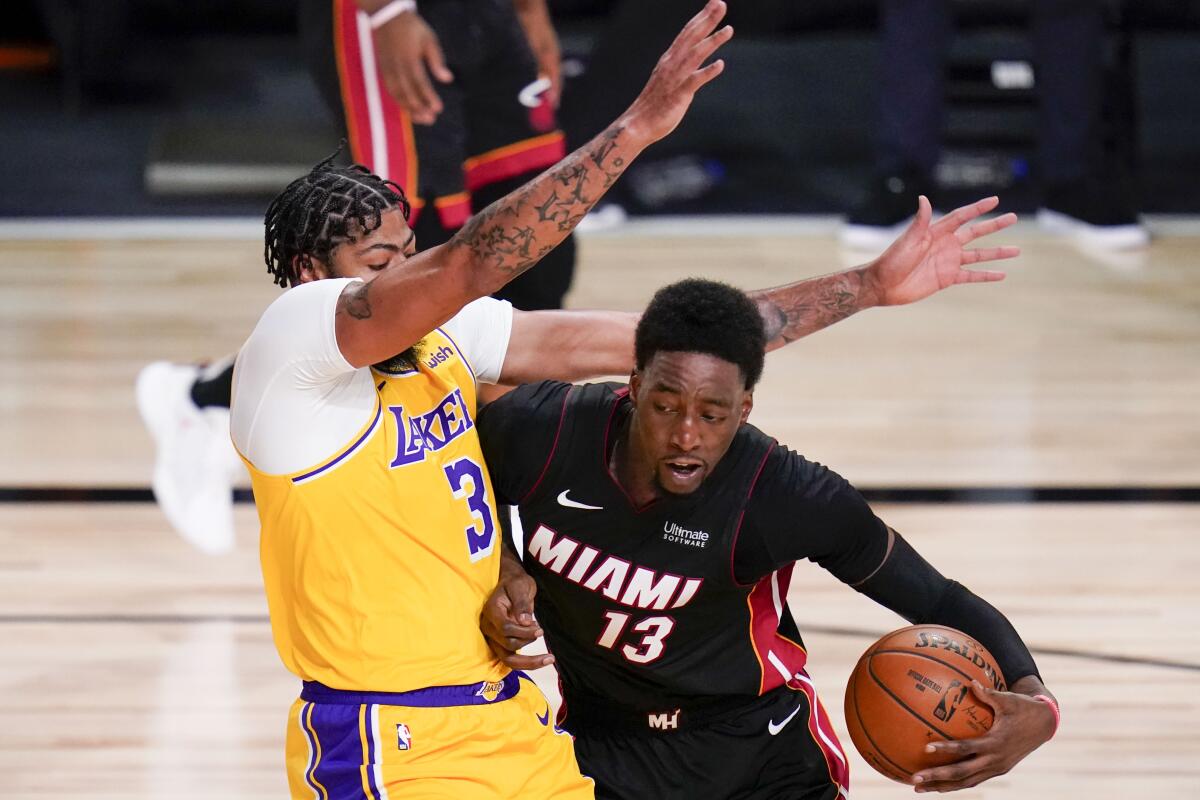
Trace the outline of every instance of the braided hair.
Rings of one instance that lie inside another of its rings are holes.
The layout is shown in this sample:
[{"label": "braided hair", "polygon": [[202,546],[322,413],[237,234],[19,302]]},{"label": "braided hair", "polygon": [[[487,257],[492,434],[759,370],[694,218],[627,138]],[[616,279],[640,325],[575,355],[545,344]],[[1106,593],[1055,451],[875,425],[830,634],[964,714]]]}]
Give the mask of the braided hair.
[{"label": "braided hair", "polygon": [[332,162],[341,153],[340,149],[319,163],[306,175],[293,181],[272,201],[265,215],[265,243],[264,258],[269,272],[280,287],[298,285],[297,257],[306,264],[313,256],[327,262],[333,250],[340,244],[368,234],[380,226],[382,212],[398,206],[407,220],[410,212],[410,205],[401,187],[392,181],[381,178],[362,165],[336,166]]}]

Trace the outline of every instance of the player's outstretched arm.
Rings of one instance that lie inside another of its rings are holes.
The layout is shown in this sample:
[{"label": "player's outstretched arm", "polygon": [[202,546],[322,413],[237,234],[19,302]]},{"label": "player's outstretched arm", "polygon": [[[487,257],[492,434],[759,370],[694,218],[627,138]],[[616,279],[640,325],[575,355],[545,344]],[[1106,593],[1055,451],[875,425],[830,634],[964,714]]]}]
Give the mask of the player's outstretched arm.
[{"label": "player's outstretched arm", "polygon": [[967,245],[980,238],[1012,226],[1018,219],[1012,212],[970,225],[972,221],[998,207],[998,197],[989,197],[959,208],[933,224],[930,202],[922,195],[914,221],[882,255],[861,267],[749,294],[758,304],[767,324],[769,349],[780,347],[870,307],[910,304],[956,284],[1000,281],[1006,276],[1003,272],[967,269],[971,265],[1017,257],[1020,248],[1009,246],[974,248]]},{"label": "player's outstretched arm", "polygon": [[527,184],[494,203],[469,220],[446,244],[427,250],[382,273],[374,281],[350,284],[340,299],[335,323],[338,343],[343,354],[354,367],[376,363],[401,352],[477,298],[491,294],[528,269],[564,239],[645,147],[667,135],[678,125],[698,89],[721,73],[723,61],[702,66],[733,34],[729,26],[716,30],[726,8],[721,0],[710,0],[703,10],[689,21],[658,63],[643,90],[628,110],[600,135]]},{"label": "player's outstretched arm", "polygon": [[[769,349],[776,349],[873,306],[910,304],[955,284],[999,281],[1005,276],[1002,272],[966,269],[970,265],[1019,256],[1018,247],[968,248],[972,241],[1012,226],[1017,217],[1010,213],[970,225],[966,224],[995,209],[999,198],[987,198],[963,207],[931,225],[931,208],[923,196],[916,219],[885,253],[873,261],[859,267],[774,288],[748,292],[762,313],[767,331]],[[634,333],[639,316],[629,312],[517,312],[501,379],[505,384],[551,379],[570,381],[610,375],[627,375],[632,369]],[[552,349],[543,345],[548,341],[556,343]]]},{"label": "player's outstretched arm", "polygon": [[994,722],[988,733],[978,738],[933,743],[926,746],[926,751],[952,755],[957,759],[954,763],[921,771],[913,775],[917,792],[944,792],[973,787],[986,780],[1007,773],[1019,762],[1053,736],[1057,725],[1057,712],[1045,701],[1033,698],[1041,696],[1056,702],[1037,675],[1028,675],[1015,682],[1006,693],[972,682],[973,695],[993,710]]}]

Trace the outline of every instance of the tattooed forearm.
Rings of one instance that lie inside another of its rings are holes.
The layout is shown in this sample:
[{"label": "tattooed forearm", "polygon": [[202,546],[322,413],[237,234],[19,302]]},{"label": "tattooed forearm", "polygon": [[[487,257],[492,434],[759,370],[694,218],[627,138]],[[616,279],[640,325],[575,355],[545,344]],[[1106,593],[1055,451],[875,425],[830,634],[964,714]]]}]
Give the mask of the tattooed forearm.
[{"label": "tattooed forearm", "polygon": [[337,305],[337,314],[345,313],[355,319],[362,320],[369,319],[372,315],[372,311],[369,297],[371,281],[360,283],[350,283],[339,297]]},{"label": "tattooed forearm", "polygon": [[641,147],[625,135],[622,125],[614,125],[586,145],[524,186],[489,206],[471,219],[451,240],[451,246],[468,249],[478,268],[491,274],[482,276],[489,284],[501,285],[532,266],[568,235],[618,177]]},{"label": "tattooed forearm", "polygon": [[763,317],[767,335],[768,349],[780,347],[844,319],[865,307],[861,302],[862,288],[862,275],[860,270],[850,270],[772,289],[749,293],[750,298],[755,301]]}]

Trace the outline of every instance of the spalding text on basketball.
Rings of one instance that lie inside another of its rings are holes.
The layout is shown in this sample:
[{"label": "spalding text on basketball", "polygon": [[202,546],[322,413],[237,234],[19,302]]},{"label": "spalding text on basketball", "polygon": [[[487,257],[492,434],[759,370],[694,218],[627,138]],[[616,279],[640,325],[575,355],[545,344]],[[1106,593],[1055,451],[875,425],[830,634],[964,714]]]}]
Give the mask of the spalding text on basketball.
[{"label": "spalding text on basketball", "polygon": [[973,648],[957,640],[948,638],[938,634],[931,634],[919,631],[915,647],[920,648],[926,647],[939,648],[959,655],[984,671],[993,688],[1000,690],[1005,689],[1005,684],[998,670]]}]

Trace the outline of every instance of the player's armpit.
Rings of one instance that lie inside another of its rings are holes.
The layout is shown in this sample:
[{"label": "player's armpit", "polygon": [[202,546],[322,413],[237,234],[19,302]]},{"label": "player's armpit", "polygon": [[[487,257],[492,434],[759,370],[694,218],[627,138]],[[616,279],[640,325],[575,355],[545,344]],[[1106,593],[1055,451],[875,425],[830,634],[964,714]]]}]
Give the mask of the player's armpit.
[{"label": "player's armpit", "polygon": [[634,333],[639,315],[633,313],[610,311],[549,311],[527,312],[514,311],[511,335],[500,378],[502,382],[515,384],[547,380],[575,381],[606,376],[628,376],[633,367]]}]

